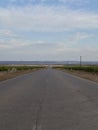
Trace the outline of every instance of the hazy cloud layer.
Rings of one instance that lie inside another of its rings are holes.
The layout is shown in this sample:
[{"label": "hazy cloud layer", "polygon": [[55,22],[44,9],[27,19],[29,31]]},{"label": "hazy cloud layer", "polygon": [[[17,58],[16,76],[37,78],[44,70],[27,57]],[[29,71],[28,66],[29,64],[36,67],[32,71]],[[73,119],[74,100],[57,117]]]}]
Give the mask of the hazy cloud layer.
[{"label": "hazy cloud layer", "polygon": [[[96,60],[98,56],[98,16],[97,7],[95,10],[91,10],[82,8],[75,8],[74,4],[83,5],[91,2],[91,0],[84,0],[86,1],[80,0],[39,0],[39,3],[34,0],[4,0],[6,4],[6,6],[1,6],[3,4],[0,4],[0,56],[0,60],[21,60],[19,59],[28,60],[63,60],[72,59],[77,60],[81,54],[85,59],[86,60]],[[34,3],[36,4],[31,4]],[[70,6],[67,5],[69,4]]]},{"label": "hazy cloud layer", "polygon": [[[48,60],[78,60],[79,56],[82,55],[84,59],[84,60],[88,60],[89,56],[91,60],[96,60],[96,57],[98,57],[98,49],[91,44],[88,47],[88,44],[76,47],[77,46],[73,46],[63,43],[47,43],[43,41],[32,41],[34,42],[29,41],[25,41],[19,40],[21,41],[17,41],[14,39],[10,41],[6,41],[0,40],[0,59],[4,60],[3,59],[7,60],[7,57],[10,57],[13,61],[15,57],[16,60],[47,60],[47,56],[48,58]],[[5,52],[6,50],[6,54]],[[3,58],[2,57],[3,55]]]},{"label": "hazy cloud layer", "polygon": [[69,30],[76,29],[98,29],[98,14],[96,14],[89,12],[76,11],[63,8],[56,7],[38,6],[27,6],[29,7],[6,8],[0,8],[0,25],[5,27],[8,28],[12,28],[21,30],[44,31],[51,31],[56,32]]}]

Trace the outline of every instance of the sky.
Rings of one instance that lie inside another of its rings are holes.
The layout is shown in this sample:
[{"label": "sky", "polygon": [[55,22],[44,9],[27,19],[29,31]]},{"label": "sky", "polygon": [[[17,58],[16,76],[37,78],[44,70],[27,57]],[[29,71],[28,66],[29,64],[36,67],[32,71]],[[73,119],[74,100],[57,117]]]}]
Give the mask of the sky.
[{"label": "sky", "polygon": [[82,56],[83,61],[98,61],[98,0],[0,0],[0,61],[27,61],[63,61],[68,61],[79,60],[80,56]]}]

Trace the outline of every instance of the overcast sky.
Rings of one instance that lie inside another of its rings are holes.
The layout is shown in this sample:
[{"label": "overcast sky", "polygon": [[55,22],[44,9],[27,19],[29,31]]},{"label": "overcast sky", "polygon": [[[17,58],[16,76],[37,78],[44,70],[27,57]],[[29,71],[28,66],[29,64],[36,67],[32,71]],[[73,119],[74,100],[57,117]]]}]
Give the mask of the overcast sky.
[{"label": "overcast sky", "polygon": [[98,0],[0,0],[0,60],[35,60],[59,60],[57,61],[66,60],[79,60],[79,56],[83,56],[83,60],[94,61],[98,61]]}]

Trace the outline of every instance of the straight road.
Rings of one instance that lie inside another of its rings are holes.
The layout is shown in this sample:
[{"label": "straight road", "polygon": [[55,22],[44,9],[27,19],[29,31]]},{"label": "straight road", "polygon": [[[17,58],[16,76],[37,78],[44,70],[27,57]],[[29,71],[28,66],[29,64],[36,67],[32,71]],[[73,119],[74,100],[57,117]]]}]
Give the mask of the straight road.
[{"label": "straight road", "polygon": [[98,130],[98,83],[96,83],[74,76],[65,73],[58,70],[48,69],[42,69],[44,70],[39,70],[30,74],[29,74],[15,78],[17,79],[12,79],[0,83],[0,130]]}]

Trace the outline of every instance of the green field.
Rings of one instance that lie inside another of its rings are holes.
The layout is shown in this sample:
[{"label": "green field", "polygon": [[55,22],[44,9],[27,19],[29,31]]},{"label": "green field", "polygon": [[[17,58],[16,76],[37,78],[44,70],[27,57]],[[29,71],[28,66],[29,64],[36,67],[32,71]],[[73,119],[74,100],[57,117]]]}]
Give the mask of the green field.
[{"label": "green field", "polygon": [[65,69],[72,71],[72,70],[81,71],[90,72],[94,73],[98,73],[98,66],[64,66],[60,67],[56,67],[54,68]]},{"label": "green field", "polygon": [[16,71],[29,70],[37,69],[44,68],[41,66],[0,66],[0,71]]}]

